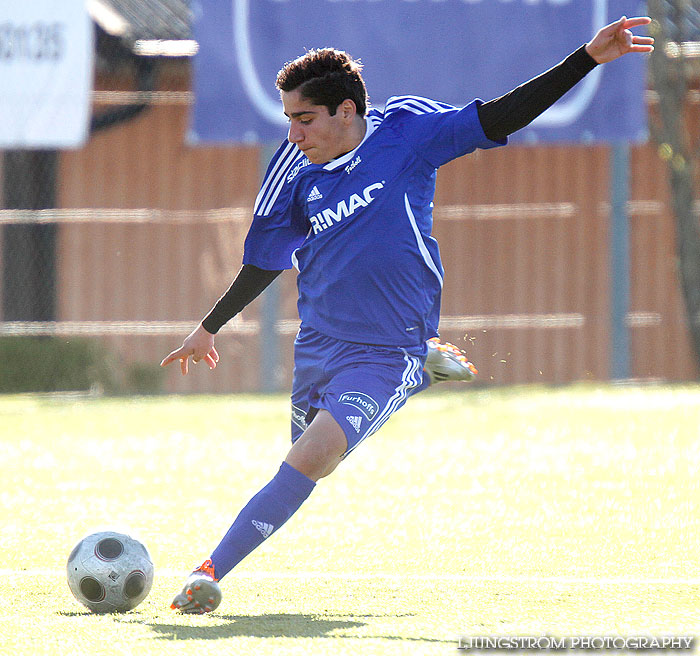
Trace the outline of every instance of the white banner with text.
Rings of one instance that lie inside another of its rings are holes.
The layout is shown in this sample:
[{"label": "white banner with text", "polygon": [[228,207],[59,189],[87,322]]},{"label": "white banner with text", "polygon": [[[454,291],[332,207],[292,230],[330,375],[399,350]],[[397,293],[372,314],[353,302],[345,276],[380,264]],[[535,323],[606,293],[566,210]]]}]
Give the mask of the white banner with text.
[{"label": "white banner with text", "polygon": [[93,25],[86,8],[86,0],[30,0],[26,2],[3,2],[0,11],[0,131],[0,148],[25,149],[39,148],[46,149],[77,148],[84,143],[88,135],[93,69]]}]

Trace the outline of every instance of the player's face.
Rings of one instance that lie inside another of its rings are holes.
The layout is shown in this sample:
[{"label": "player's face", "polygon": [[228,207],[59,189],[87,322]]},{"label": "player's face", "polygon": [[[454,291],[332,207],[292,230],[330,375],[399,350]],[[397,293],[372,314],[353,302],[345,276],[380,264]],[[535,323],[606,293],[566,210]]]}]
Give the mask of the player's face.
[{"label": "player's face", "polygon": [[290,122],[288,140],[298,146],[313,164],[321,164],[326,163],[353,149],[356,144],[347,147],[351,142],[351,128],[355,113],[353,101],[344,101],[338,108],[335,115],[331,116],[326,106],[314,104],[302,96],[299,90],[282,91],[281,96],[285,114]]}]

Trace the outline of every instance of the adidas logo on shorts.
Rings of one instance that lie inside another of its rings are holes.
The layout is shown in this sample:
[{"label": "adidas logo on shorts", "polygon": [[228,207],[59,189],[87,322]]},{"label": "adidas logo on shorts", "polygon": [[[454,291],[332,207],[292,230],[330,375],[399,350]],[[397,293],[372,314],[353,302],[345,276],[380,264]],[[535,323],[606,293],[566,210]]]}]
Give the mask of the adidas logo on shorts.
[{"label": "adidas logo on shorts", "polygon": [[346,416],[346,418],[356,431],[358,433],[360,432],[362,419],[360,416]]}]

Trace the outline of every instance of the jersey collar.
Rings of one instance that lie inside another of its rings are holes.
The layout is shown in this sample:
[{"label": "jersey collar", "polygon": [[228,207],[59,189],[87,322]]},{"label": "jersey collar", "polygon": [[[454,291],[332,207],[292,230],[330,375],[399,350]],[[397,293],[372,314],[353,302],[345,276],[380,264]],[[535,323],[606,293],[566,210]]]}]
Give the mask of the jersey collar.
[{"label": "jersey collar", "polygon": [[323,166],[323,169],[329,171],[334,170],[339,167],[343,166],[353,159],[358,150],[373,133],[376,128],[375,121],[370,117],[365,118],[366,127],[366,131],[362,140],[356,148],[340,157],[329,162]]}]

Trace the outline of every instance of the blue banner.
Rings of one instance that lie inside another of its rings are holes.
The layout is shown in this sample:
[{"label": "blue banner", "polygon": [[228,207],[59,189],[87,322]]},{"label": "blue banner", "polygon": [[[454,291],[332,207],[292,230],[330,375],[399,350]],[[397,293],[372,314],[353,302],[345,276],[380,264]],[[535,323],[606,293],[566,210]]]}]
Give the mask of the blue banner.
[{"label": "blue banner", "polygon": [[[477,97],[489,101],[554,65],[591,38],[599,28],[623,15],[645,15],[645,3],[635,0],[199,0],[193,4],[195,37],[200,46],[194,65],[196,99],[189,138],[191,143],[241,142],[248,143],[279,141],[286,135],[286,121],[274,82],[280,66],[312,48],[331,46],[346,51],[362,61],[371,104],[380,109],[391,95],[416,94],[462,106]],[[596,69],[530,126],[512,136],[511,141],[582,142],[644,141],[647,134],[644,95],[646,84],[646,56],[630,55]]]}]

